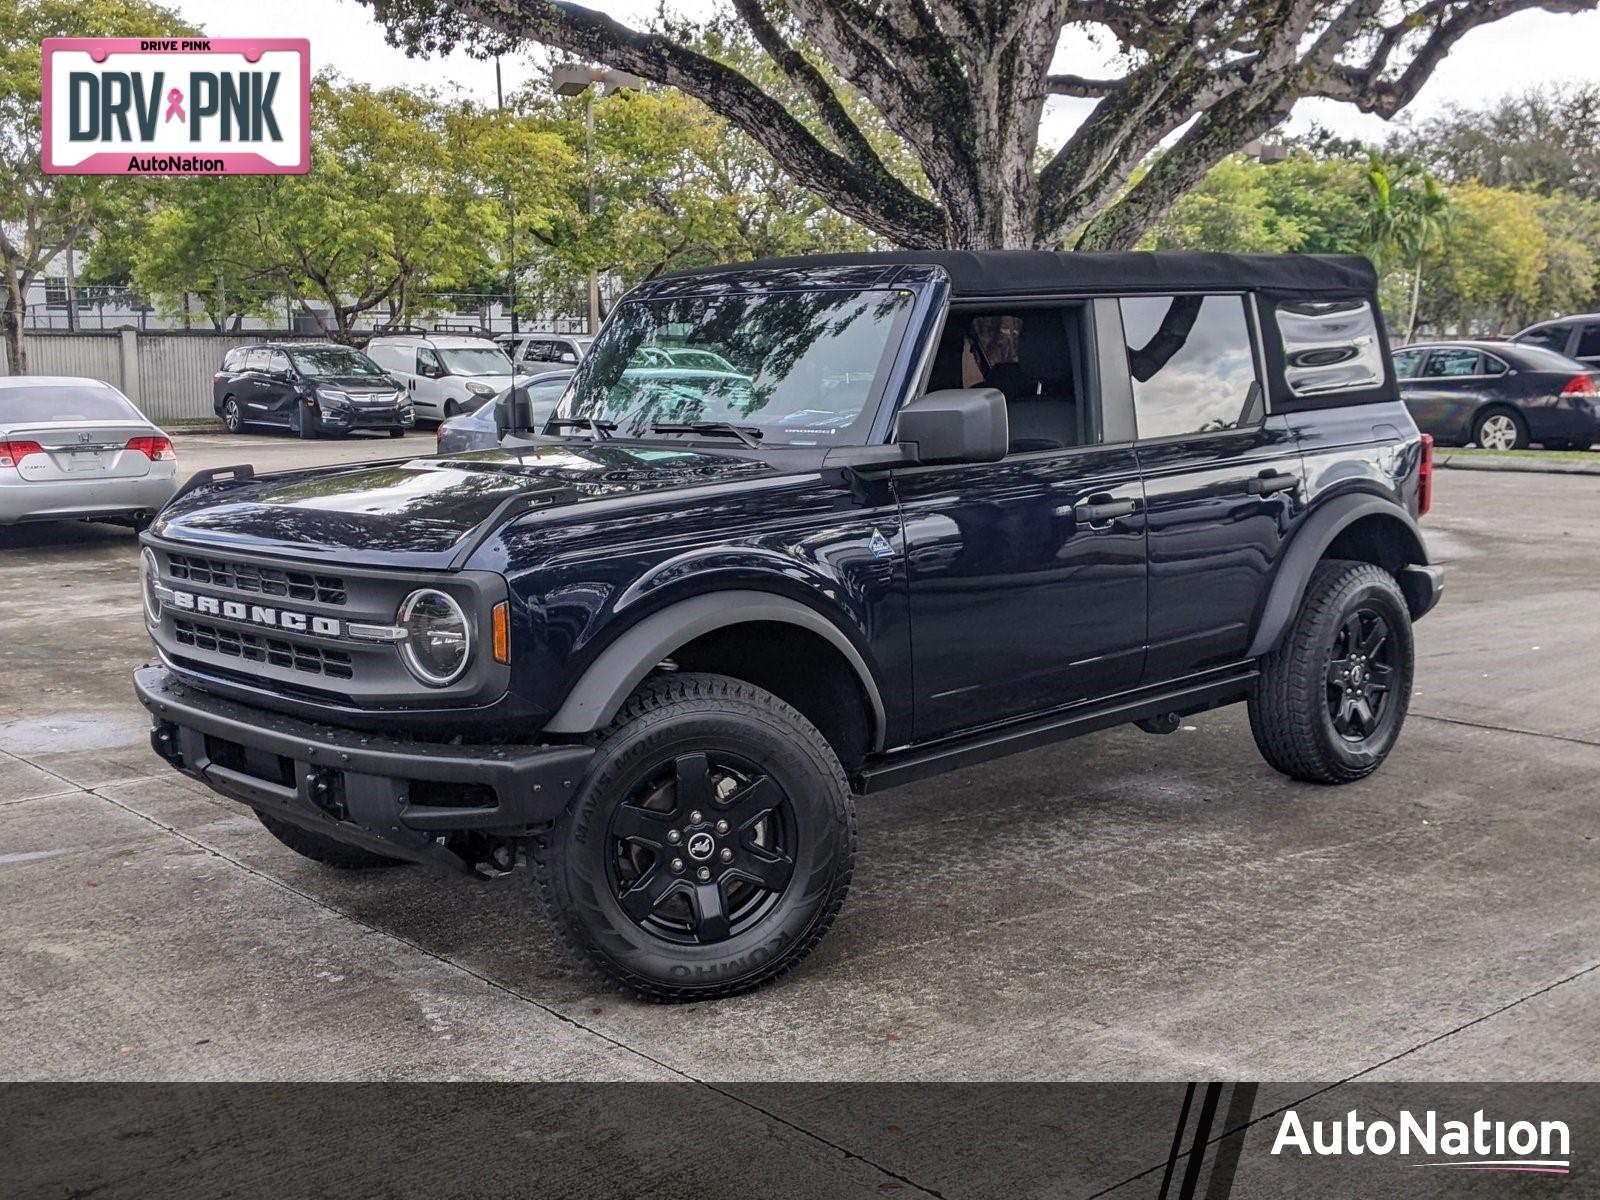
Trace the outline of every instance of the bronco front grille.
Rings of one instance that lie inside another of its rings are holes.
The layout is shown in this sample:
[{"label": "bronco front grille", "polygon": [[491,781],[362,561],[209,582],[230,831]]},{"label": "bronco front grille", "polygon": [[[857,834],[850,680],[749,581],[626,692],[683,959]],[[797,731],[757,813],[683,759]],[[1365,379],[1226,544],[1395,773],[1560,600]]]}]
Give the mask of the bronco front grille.
[{"label": "bronco front grille", "polygon": [[353,675],[352,658],[346,653],[233,630],[177,617],[174,621],[175,637],[179,644],[203,651],[337,679],[351,679]]},{"label": "bronco front grille", "polygon": [[167,556],[170,576],[174,579],[250,594],[340,605],[347,603],[345,581],[339,576],[284,569],[252,563],[237,562],[168,551]]}]

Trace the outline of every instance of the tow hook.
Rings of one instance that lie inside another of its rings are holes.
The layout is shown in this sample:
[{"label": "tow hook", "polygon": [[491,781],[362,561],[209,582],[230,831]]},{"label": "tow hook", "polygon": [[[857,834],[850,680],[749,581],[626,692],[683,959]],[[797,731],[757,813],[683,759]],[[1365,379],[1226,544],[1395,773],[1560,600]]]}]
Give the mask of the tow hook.
[{"label": "tow hook", "polygon": [[305,779],[310,800],[335,820],[343,821],[348,819],[348,810],[344,802],[342,791],[337,773],[325,768],[312,770],[306,774]]},{"label": "tow hook", "polygon": [[170,723],[161,723],[151,730],[151,746],[157,754],[174,767],[181,769],[183,762],[177,734],[177,726]]}]

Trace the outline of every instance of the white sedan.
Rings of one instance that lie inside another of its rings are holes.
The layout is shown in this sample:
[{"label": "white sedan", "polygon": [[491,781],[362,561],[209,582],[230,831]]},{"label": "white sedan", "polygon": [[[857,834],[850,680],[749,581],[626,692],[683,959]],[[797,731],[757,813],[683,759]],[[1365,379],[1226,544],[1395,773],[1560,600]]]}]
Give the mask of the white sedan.
[{"label": "white sedan", "polygon": [[142,528],[177,489],[176,455],[166,433],[146,419],[118,389],[98,380],[72,377],[0,376],[0,526],[27,521],[87,519],[113,520]]}]

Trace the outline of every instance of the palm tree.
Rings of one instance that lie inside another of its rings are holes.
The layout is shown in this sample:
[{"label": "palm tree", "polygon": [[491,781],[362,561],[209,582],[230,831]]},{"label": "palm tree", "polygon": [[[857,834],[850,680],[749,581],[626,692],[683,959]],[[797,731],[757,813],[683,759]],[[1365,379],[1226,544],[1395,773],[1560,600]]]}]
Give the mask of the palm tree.
[{"label": "palm tree", "polygon": [[1413,341],[1417,327],[1424,256],[1431,250],[1440,247],[1453,215],[1448,194],[1434,176],[1411,164],[1390,164],[1375,153],[1368,157],[1368,211],[1363,227],[1363,241],[1380,265],[1397,260],[1411,273],[1411,299],[1405,341]]}]

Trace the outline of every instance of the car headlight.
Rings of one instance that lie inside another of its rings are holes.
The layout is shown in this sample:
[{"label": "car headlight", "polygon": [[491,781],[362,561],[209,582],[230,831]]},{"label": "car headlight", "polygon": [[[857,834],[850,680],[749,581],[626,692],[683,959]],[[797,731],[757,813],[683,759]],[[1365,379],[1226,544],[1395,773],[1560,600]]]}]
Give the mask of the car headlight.
[{"label": "car headlight", "polygon": [[150,624],[160,623],[162,612],[162,601],[158,592],[159,582],[159,569],[156,557],[150,547],[144,547],[141,553],[141,583],[145,613]]},{"label": "car headlight", "polygon": [[340,390],[328,388],[317,388],[316,393],[318,398],[324,402],[342,406],[349,403],[351,399],[347,393]]},{"label": "car headlight", "polygon": [[398,623],[405,632],[405,639],[401,644],[402,657],[409,671],[423,684],[438,687],[446,686],[460,677],[468,665],[471,647],[471,631],[464,611],[452,597],[437,589],[421,589],[408,595],[398,611]]},{"label": "car headlight", "polygon": [[495,394],[495,389],[482,383],[474,381],[468,381],[465,386],[467,391],[473,395],[483,397],[488,397]]}]

